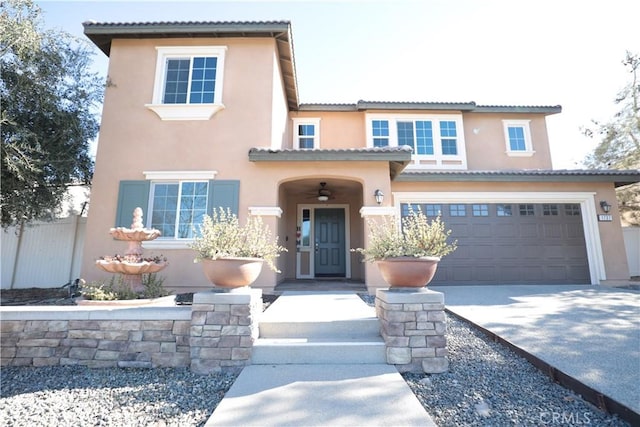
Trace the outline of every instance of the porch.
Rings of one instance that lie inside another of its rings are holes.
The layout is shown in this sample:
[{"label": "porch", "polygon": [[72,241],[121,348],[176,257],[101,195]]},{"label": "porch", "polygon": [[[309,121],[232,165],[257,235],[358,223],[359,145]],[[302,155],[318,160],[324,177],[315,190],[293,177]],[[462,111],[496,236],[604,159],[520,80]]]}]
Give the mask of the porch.
[{"label": "porch", "polygon": [[338,291],[340,292],[367,293],[367,288],[364,282],[359,280],[344,279],[338,278],[329,278],[325,279],[318,278],[314,279],[287,280],[277,285],[274,290],[273,293],[277,295],[287,291],[301,291],[317,293],[334,292]]}]

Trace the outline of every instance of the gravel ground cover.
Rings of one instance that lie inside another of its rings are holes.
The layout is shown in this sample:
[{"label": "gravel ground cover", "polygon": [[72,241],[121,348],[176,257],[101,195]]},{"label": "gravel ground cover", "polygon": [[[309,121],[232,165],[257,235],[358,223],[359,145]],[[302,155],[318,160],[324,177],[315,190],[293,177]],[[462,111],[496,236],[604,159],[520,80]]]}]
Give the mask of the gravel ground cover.
[{"label": "gravel ground cover", "polygon": [[448,314],[447,319],[447,345],[450,363],[449,372],[435,375],[419,374],[403,374],[405,380],[438,426],[553,426],[557,425],[576,426],[628,426],[629,424],[614,415],[607,414],[584,400],[578,395],[554,382],[527,361],[504,346],[491,340],[469,324]]},{"label": "gravel ground cover", "polygon": [[[226,374],[204,376],[193,374],[188,369],[90,369],[77,366],[57,367],[2,367],[0,382],[0,426],[24,426],[202,426],[235,380],[236,375]],[[572,392],[553,382],[524,359],[500,344],[492,341],[471,325],[452,316],[447,316],[447,346],[449,351],[450,369],[447,373],[434,375],[420,374],[403,374],[405,379],[426,410],[440,427],[458,426],[629,426],[616,416],[605,414]],[[361,295],[364,301],[373,306],[373,297]],[[269,297],[266,306],[276,298]]]},{"label": "gravel ground cover", "polygon": [[2,368],[0,407],[0,425],[8,427],[69,426],[203,426],[237,376],[228,374],[208,375],[197,375],[186,369],[93,369],[77,366],[57,367],[14,367]]}]

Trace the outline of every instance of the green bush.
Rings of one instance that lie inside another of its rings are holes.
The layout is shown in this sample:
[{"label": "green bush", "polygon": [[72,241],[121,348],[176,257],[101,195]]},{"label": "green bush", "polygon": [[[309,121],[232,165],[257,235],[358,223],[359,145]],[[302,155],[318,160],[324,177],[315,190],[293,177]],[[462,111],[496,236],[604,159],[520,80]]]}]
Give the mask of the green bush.
[{"label": "green bush", "polygon": [[89,300],[106,301],[136,299],[158,298],[169,295],[169,292],[164,288],[163,284],[165,279],[162,277],[158,277],[156,273],[142,275],[142,283],[144,287],[144,291],[140,293],[135,292],[126,284],[122,275],[116,276],[112,276],[108,281],[100,282],[93,282],[82,285],[80,292],[83,297]]},{"label": "green bush", "polygon": [[264,224],[260,216],[249,216],[245,225],[241,226],[236,215],[220,207],[218,211],[214,211],[212,216],[205,215],[199,230],[201,234],[188,246],[197,252],[194,262],[198,262],[204,259],[214,259],[229,257],[247,257],[263,259],[273,271],[280,272],[275,265],[275,259],[287,249],[277,244],[278,237],[272,238],[269,227]]},{"label": "green bush", "polygon": [[353,250],[364,255],[364,261],[371,262],[388,258],[401,256],[418,257],[430,256],[435,257],[444,257],[457,249],[457,240],[451,243],[447,242],[452,230],[445,230],[445,225],[438,216],[431,222],[421,210],[415,211],[411,209],[408,215],[402,218],[401,227],[399,227],[395,217],[386,216],[378,221],[371,219],[367,220],[370,236],[368,248],[357,248]]}]

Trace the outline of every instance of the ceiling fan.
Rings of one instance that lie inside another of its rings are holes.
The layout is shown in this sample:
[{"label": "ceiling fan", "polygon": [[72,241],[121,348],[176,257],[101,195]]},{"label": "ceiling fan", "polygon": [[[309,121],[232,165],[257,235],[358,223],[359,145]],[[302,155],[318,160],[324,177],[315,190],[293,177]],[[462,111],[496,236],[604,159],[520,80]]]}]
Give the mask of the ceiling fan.
[{"label": "ceiling fan", "polygon": [[325,182],[320,182],[320,188],[314,193],[312,193],[310,198],[314,198],[321,202],[325,202],[333,198],[332,195],[331,191],[327,188],[326,189],[327,183]]}]

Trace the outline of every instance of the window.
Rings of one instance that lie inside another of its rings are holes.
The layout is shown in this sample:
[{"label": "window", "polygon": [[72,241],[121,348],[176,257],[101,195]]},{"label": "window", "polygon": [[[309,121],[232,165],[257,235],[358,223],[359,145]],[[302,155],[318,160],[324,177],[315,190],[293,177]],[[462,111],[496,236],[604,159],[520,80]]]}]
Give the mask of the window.
[{"label": "window", "polygon": [[488,216],[488,205],[486,204],[473,204],[472,206],[472,210],[473,216],[479,217],[482,216]]},{"label": "window", "polygon": [[145,105],[157,114],[162,120],[206,120],[222,108],[222,87],[225,47],[213,46],[199,47],[195,46],[177,47],[157,47],[158,54],[156,66],[156,73],[152,103]]},{"label": "window", "polygon": [[578,204],[566,204],[565,207],[565,215],[568,216],[580,216],[580,205]]},{"label": "window", "polygon": [[496,206],[496,215],[499,217],[503,217],[512,216],[512,205],[498,204]]},{"label": "window", "polygon": [[386,120],[372,120],[373,147],[384,147],[389,146],[389,122]]},{"label": "window", "polygon": [[424,207],[424,212],[426,216],[437,216],[441,215],[442,211],[441,206],[440,204],[425,204]]},{"label": "window", "polygon": [[299,246],[310,247],[311,226],[310,213],[310,209],[303,209],[303,213],[301,229],[301,241],[297,242]]},{"label": "window", "polygon": [[168,104],[194,104],[213,103],[214,97],[216,73],[217,61],[217,57],[193,57],[185,59],[167,59],[166,64],[166,72],[163,99],[163,103]]},{"label": "window", "polygon": [[449,205],[449,212],[451,217],[462,217],[466,216],[466,205],[462,204],[453,204]]},{"label": "window", "polygon": [[169,183],[171,182],[152,183],[151,212],[151,227],[160,230],[163,238],[193,238],[198,226],[202,223],[203,217],[207,212],[208,182],[185,181]]},{"label": "window", "polygon": [[462,127],[462,115],[445,114],[439,115],[389,114],[368,114],[366,119],[367,127],[368,147],[397,147],[408,146],[413,150],[413,158],[410,167],[429,168],[466,169],[466,157]]},{"label": "window", "polygon": [[520,204],[519,207],[519,212],[520,216],[534,216],[535,214],[534,209],[534,205],[532,204]]},{"label": "window", "polygon": [[319,148],[320,119],[312,118],[306,118],[304,119],[299,118],[293,119],[294,135],[293,147],[296,149],[315,149]]},{"label": "window", "polygon": [[543,215],[546,216],[558,216],[559,212],[558,211],[558,205],[556,204],[543,204]]},{"label": "window", "polygon": [[457,142],[456,123],[453,121],[440,121],[440,131],[441,137],[442,151],[443,155],[457,155]]},{"label": "window", "polygon": [[506,153],[510,156],[532,156],[535,152],[532,147],[530,129],[529,125],[530,121],[526,120],[504,120],[503,122],[506,146]]},{"label": "window", "polygon": [[426,216],[436,217],[442,215],[442,205],[438,204],[424,204],[410,203],[412,204],[405,203],[401,203],[401,216],[403,217],[407,216],[412,212],[416,213],[421,212]]}]

